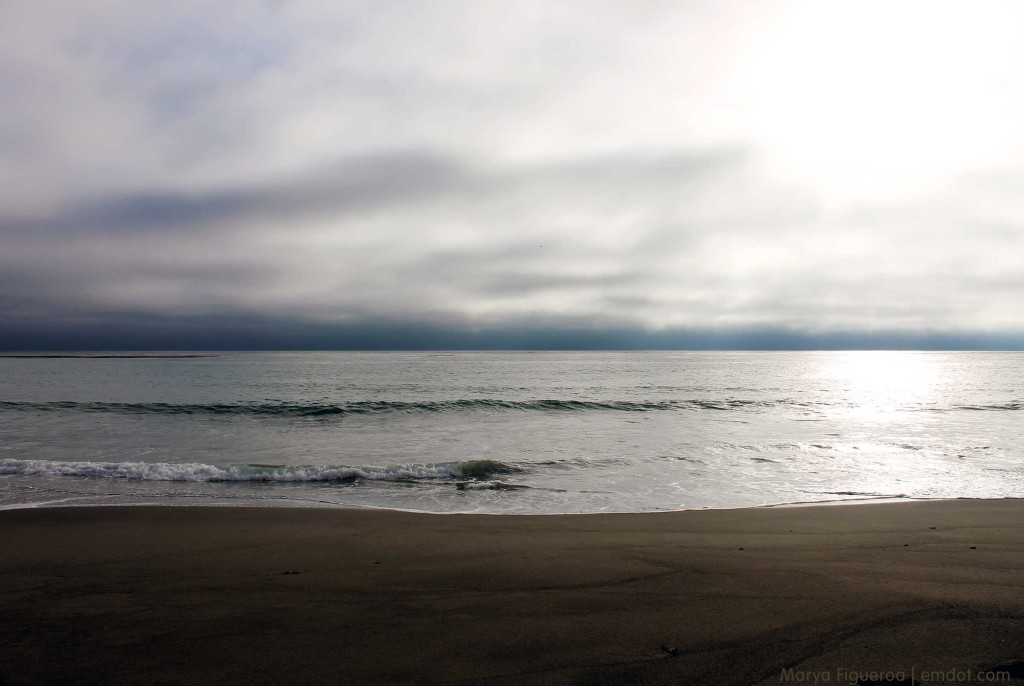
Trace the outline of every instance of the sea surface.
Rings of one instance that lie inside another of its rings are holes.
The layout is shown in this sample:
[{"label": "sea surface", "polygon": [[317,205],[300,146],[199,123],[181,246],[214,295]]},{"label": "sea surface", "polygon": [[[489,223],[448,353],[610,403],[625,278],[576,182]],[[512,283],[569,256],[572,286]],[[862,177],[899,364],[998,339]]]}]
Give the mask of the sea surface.
[{"label": "sea surface", "polygon": [[219,353],[202,356],[0,357],[0,508],[52,505],[144,504],[213,504],[369,507],[439,512],[544,513],[671,510],[878,499],[1024,497],[1024,354],[984,352],[580,352]]}]

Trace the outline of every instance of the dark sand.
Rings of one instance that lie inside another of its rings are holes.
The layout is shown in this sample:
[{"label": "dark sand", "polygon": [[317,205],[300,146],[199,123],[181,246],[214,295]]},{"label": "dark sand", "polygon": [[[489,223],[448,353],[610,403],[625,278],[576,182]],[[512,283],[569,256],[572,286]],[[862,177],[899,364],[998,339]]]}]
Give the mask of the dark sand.
[{"label": "dark sand", "polygon": [[977,671],[999,667],[1024,684],[1024,616],[1024,500],[924,502],[846,506],[551,517],[443,516],[356,510],[134,507],[0,511],[0,684],[308,684],[363,683],[726,684],[849,683],[849,670],[905,670],[907,683],[954,669],[978,679]]}]

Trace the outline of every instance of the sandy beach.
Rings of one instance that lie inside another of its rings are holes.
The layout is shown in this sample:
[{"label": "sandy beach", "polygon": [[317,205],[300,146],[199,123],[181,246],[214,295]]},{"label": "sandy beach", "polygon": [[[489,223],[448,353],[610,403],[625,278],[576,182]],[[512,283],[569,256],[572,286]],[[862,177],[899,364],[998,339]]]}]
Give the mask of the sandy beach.
[{"label": "sandy beach", "polygon": [[25,509],[0,512],[0,684],[284,684],[391,683],[697,684],[878,683],[890,671],[890,683],[979,682],[995,668],[1005,683],[1024,682],[1024,591],[1024,500],[963,500],[812,507],[558,516],[429,515],[389,511],[266,508],[144,507]]}]

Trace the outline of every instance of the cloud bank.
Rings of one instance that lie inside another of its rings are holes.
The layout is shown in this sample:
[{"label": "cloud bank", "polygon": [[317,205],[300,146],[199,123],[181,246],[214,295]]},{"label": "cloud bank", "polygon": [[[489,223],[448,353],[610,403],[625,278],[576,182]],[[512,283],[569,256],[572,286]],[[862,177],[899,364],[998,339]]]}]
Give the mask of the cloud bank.
[{"label": "cloud bank", "polygon": [[8,4],[0,14],[0,348],[736,347],[1020,347],[1024,342],[1024,115],[1024,50],[1011,29],[1024,19],[1019,3],[904,3],[783,0],[749,3],[225,2]]}]

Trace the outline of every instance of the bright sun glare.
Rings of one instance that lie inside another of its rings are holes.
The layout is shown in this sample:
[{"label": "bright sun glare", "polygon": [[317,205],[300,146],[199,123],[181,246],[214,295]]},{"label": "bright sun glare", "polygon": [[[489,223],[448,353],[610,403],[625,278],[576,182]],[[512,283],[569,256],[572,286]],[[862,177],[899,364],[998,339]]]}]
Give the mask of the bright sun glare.
[{"label": "bright sun glare", "polygon": [[938,382],[937,373],[938,368],[928,354],[913,352],[848,352],[830,358],[823,372],[853,406],[854,413],[882,419],[909,405],[925,405],[934,402]]},{"label": "bright sun glare", "polygon": [[826,197],[839,200],[912,191],[948,173],[958,173],[1013,154],[1012,147],[1020,148],[1015,115],[1024,99],[1019,76],[1024,57],[1018,31],[1024,24],[1024,4],[1000,0],[972,3],[937,0],[851,1],[796,0],[766,33],[767,38],[748,56],[747,91],[752,94],[750,123],[777,163],[814,181]]}]

